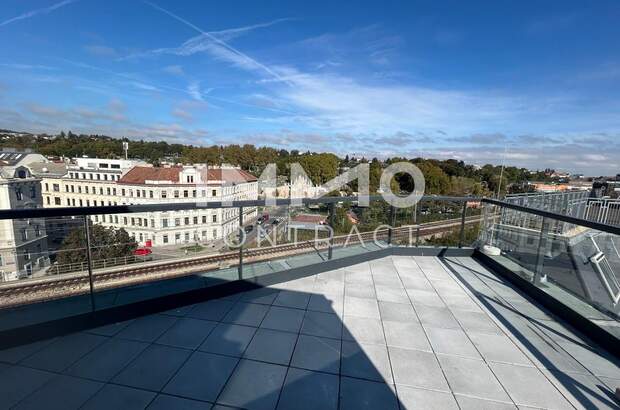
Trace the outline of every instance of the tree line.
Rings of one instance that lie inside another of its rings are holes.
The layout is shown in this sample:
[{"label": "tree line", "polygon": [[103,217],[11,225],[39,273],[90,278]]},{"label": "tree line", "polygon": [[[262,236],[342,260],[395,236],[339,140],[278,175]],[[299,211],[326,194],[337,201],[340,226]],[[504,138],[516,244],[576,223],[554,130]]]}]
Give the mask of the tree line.
[{"label": "tree line", "polygon": [[[402,161],[410,161],[420,168],[425,177],[427,194],[448,195],[490,195],[523,192],[529,189],[527,182],[533,180],[539,181],[548,179],[544,171],[532,172],[528,169],[510,166],[501,171],[501,167],[490,164],[479,167],[453,159],[443,160],[420,158],[389,158],[384,160],[363,158],[339,157],[331,153],[302,152],[248,144],[215,145],[206,147],[183,144],[170,144],[164,141],[130,140],[126,138],[115,138],[103,135],[75,134],[70,131],[56,135],[38,134],[14,135],[0,133],[0,147],[28,148],[47,156],[66,157],[75,157],[124,158],[123,142],[129,142],[129,156],[157,165],[164,161],[175,163],[205,163],[216,165],[226,163],[236,165],[258,176],[269,163],[276,163],[279,176],[289,176],[291,163],[300,163],[314,184],[322,184],[335,177],[344,169],[350,168],[362,163],[370,163],[370,186],[372,194],[378,190],[382,170],[391,163]],[[392,182],[392,189],[410,192],[413,188],[413,180],[407,175],[397,175]],[[349,191],[357,191],[356,182],[349,185]]]}]

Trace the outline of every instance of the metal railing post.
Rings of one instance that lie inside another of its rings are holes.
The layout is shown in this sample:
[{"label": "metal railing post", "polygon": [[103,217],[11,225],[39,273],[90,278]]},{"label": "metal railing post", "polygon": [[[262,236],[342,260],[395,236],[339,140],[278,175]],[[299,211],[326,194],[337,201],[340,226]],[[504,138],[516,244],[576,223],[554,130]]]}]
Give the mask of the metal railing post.
[{"label": "metal railing post", "polygon": [[544,281],[543,269],[544,267],[544,256],[546,249],[547,236],[548,226],[546,218],[543,217],[540,231],[538,248],[537,253],[536,264],[533,281],[534,284],[538,285]]},{"label": "metal railing post", "polygon": [[330,203],[328,206],[329,217],[328,218],[328,222],[331,229],[329,231],[330,239],[329,237],[328,256],[328,260],[331,260],[333,256],[333,243],[334,231],[333,227],[335,218],[335,207],[334,203]]},{"label": "metal railing post", "polygon": [[244,234],[243,221],[243,207],[239,207],[239,256],[238,275],[238,279],[242,281],[243,275],[243,247],[242,238],[245,238]]},{"label": "metal railing post", "polygon": [[93,280],[92,263],[92,258],[90,242],[90,225],[89,227],[90,220],[88,216],[84,214],[84,221],[86,244],[86,250],[87,264],[89,280],[89,285],[91,305],[91,310],[95,311],[94,286]]},{"label": "metal railing post", "polygon": [[467,201],[463,201],[463,205],[461,219],[460,232],[458,248],[462,248],[464,240],[465,232],[465,224],[467,205]]},{"label": "metal railing post", "polygon": [[416,234],[416,241],[415,246],[418,247],[419,247],[420,235],[420,225],[417,225]]},{"label": "metal railing post", "polygon": [[388,237],[387,241],[388,245],[392,245],[393,228],[394,224],[395,226],[395,215],[396,215],[395,211],[395,207],[391,204],[390,207],[389,220],[390,220],[388,232]]}]

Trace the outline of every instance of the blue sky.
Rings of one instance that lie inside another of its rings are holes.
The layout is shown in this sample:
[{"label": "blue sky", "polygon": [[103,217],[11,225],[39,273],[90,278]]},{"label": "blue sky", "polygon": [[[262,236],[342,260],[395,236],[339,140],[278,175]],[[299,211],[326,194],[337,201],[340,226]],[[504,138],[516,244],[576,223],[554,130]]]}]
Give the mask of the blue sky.
[{"label": "blue sky", "polygon": [[478,164],[503,162],[534,168],[549,167],[594,175],[620,173],[620,12],[620,3],[614,0],[590,2],[574,1],[332,2],[259,2],[43,0],[32,1],[4,0],[0,13],[0,128],[39,132],[73,131],[205,145],[243,143],[353,155],[455,158]]}]

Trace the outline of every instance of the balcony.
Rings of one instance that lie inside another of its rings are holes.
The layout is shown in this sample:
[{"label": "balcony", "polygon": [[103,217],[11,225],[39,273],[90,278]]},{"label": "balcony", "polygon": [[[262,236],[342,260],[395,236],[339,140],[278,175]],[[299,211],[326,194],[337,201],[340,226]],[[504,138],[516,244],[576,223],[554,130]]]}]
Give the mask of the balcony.
[{"label": "balcony", "polygon": [[[575,219],[489,201],[477,213],[463,205],[467,200],[445,199],[464,211],[442,220],[423,221],[420,206],[415,214],[391,210],[387,216],[392,228],[379,229],[372,242],[354,241],[348,245],[335,234],[313,247],[286,243],[264,250],[253,248],[218,253],[226,263],[191,272],[177,270],[166,277],[154,267],[183,262],[188,268],[198,255],[138,262],[122,266],[93,268],[92,248],[88,272],[77,270],[61,274],[13,281],[2,285],[3,298],[20,289],[35,293],[57,286],[59,294],[18,303],[14,300],[0,312],[4,349],[0,353],[0,396],[6,408],[145,408],[348,409],[617,408],[616,388],[620,386],[620,371],[613,342],[614,304],[592,263],[578,270],[551,270],[572,246],[561,248],[553,246],[567,230],[548,221],[577,225]],[[118,284],[109,278],[137,267],[150,267],[145,277]],[[491,243],[503,252],[489,257],[477,249]],[[455,230],[437,240],[438,228]],[[527,229],[519,225],[521,213],[528,215]],[[584,229],[603,228],[593,223],[582,221]],[[527,242],[533,230],[536,243]],[[468,229],[476,230],[470,243]],[[580,288],[577,278],[587,278]]]}]

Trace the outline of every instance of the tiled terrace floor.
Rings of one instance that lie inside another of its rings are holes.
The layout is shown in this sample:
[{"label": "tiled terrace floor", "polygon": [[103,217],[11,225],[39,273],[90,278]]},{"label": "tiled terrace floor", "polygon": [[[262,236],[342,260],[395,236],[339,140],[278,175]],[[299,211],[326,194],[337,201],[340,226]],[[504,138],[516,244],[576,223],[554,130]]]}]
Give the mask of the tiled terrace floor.
[{"label": "tiled terrace floor", "polygon": [[620,370],[615,362],[469,258],[447,258],[392,256],[230,297],[0,352],[0,408],[205,409],[242,408],[255,409],[415,409],[618,408],[612,392],[620,383]]}]

